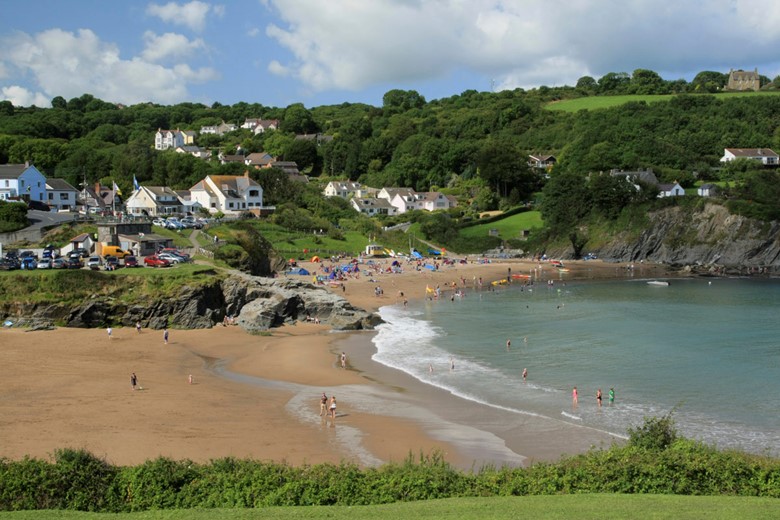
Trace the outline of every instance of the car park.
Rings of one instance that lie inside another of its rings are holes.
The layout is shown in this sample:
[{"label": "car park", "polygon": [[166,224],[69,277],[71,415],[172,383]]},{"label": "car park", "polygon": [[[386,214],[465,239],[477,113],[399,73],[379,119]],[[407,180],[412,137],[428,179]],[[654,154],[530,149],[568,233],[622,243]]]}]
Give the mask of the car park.
[{"label": "car park", "polygon": [[64,258],[57,258],[52,261],[52,268],[57,269],[62,269],[67,267],[67,260]]},{"label": "car park", "polygon": [[83,266],[80,257],[69,257],[66,263],[66,268],[71,269],[81,269]]},{"label": "car park", "polygon": [[175,217],[168,217],[166,220],[166,227],[169,229],[180,230],[185,228],[185,226]]},{"label": "car park", "polygon": [[36,254],[32,251],[27,250],[20,253],[19,252],[19,257],[20,261],[24,259],[25,258],[33,258],[35,261],[38,258]]},{"label": "car park", "polygon": [[50,258],[44,258],[39,261],[37,265],[37,269],[51,269],[52,267],[52,259]]},{"label": "car park", "polygon": [[141,267],[140,266],[136,257],[134,256],[126,256],[124,260],[124,266],[128,268],[139,267]]},{"label": "car park", "polygon": [[99,270],[102,264],[100,257],[96,256],[91,256],[93,257],[89,257],[86,263],[87,267],[93,270]]},{"label": "car park", "polygon": [[166,260],[170,263],[174,265],[176,264],[183,263],[184,259],[174,254],[162,252],[155,255],[159,258]]},{"label": "car park", "polygon": [[75,254],[79,255],[80,258],[87,258],[90,256],[88,251],[84,248],[75,248],[68,254]]},{"label": "car park", "polygon": [[172,254],[180,258],[182,262],[190,262],[191,258],[189,254],[183,252],[175,248],[164,248],[160,250],[159,249],[158,253],[165,253]]},{"label": "car park", "polygon": [[171,264],[167,260],[160,258],[156,255],[152,255],[144,258],[144,264],[149,267],[169,267]]},{"label": "car park", "polygon": [[161,227],[166,227],[166,221],[163,219],[159,218],[155,218],[154,220],[153,218],[152,224]]}]

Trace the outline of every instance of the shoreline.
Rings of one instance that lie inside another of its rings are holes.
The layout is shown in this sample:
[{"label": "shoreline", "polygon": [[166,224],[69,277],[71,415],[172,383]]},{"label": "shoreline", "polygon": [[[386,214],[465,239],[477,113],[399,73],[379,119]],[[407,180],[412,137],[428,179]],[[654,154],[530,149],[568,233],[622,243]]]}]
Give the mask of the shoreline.
[{"label": "shoreline", "polygon": [[[4,381],[0,405],[0,437],[7,440],[0,449],[0,458],[49,457],[59,448],[84,448],[117,464],[135,464],[160,456],[203,462],[228,456],[302,464],[349,461],[365,466],[404,461],[405,457],[440,451],[452,465],[466,470],[484,465],[521,465],[585,451],[592,446],[608,446],[616,437],[551,419],[511,414],[459,398],[372,360],[371,331],[336,333],[326,326],[299,322],[272,330],[269,335],[253,336],[236,327],[171,331],[171,345],[164,345],[159,331],[116,328],[111,340],[101,329],[60,329],[30,333],[20,330],[0,330],[0,380]],[[570,273],[561,273],[537,262],[502,261],[486,264],[459,264],[434,272],[383,273],[348,281],[343,296],[355,306],[376,312],[380,307],[426,297],[426,286],[453,283],[460,287],[483,277],[483,284],[506,276],[508,271],[538,273],[538,280],[555,279],[575,280],[623,278],[624,267],[589,261],[586,266],[572,265]],[[323,420],[319,415],[319,394],[338,395],[337,420]],[[661,266],[642,266],[649,276],[669,276]],[[130,390],[129,373],[137,372],[143,391]],[[348,353],[348,370],[340,369],[337,358],[341,350]],[[187,384],[188,374],[193,374],[196,384]],[[382,286],[383,294],[375,296],[376,286]]]}]

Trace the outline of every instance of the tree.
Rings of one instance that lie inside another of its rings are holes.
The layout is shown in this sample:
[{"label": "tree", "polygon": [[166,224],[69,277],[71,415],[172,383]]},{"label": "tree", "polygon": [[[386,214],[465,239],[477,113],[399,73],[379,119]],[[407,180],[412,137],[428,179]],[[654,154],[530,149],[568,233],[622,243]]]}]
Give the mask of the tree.
[{"label": "tree", "polygon": [[589,93],[593,93],[597,91],[598,87],[598,83],[593,77],[589,76],[584,76],[579,78],[576,84],[576,88],[583,90]]},{"label": "tree", "polygon": [[426,103],[425,98],[416,91],[410,90],[393,89],[387,92],[383,97],[383,110],[387,113],[393,113],[404,112],[411,109],[422,108]]},{"label": "tree", "polygon": [[318,129],[310,111],[305,108],[302,103],[296,103],[288,106],[285,110],[280,125],[280,130],[287,133],[299,134],[316,133]]},{"label": "tree", "polygon": [[285,161],[291,161],[295,162],[301,171],[312,168],[318,160],[317,146],[314,141],[303,139],[294,139],[289,142],[284,150],[283,156]]},{"label": "tree", "polygon": [[52,99],[51,104],[53,108],[58,109],[66,109],[67,107],[67,101],[61,96],[57,96]]},{"label": "tree", "polygon": [[631,92],[635,94],[661,94],[666,93],[665,84],[664,80],[656,72],[645,69],[636,69],[631,76],[630,87]]},{"label": "tree", "polygon": [[603,94],[620,94],[625,92],[630,82],[630,78],[628,74],[624,72],[617,73],[613,72],[610,72],[601,77],[598,81],[599,88],[599,92]]},{"label": "tree", "polygon": [[563,172],[550,177],[543,189],[543,201],[541,207],[541,213],[546,227],[559,234],[565,234],[576,228],[580,220],[590,212],[592,199],[584,176],[572,173]]},{"label": "tree", "polygon": [[706,92],[713,93],[722,90],[728,82],[728,74],[712,71],[702,71],[697,74],[691,82],[691,85],[694,92]]},{"label": "tree", "polygon": [[498,196],[506,198],[512,188],[518,188],[521,198],[526,199],[536,188],[536,177],[531,171],[525,159],[526,155],[522,153],[510,139],[487,139],[478,153],[476,161],[479,174],[489,185],[494,186]]}]

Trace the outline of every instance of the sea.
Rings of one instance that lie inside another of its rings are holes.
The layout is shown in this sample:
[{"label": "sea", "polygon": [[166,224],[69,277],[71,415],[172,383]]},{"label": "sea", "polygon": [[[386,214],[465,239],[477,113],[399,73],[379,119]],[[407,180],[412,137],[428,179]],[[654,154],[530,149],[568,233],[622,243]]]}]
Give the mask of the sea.
[{"label": "sea", "polygon": [[[465,289],[461,298],[445,292],[442,297],[383,307],[379,312],[384,322],[373,339],[376,349],[373,360],[462,398],[511,413],[534,415],[582,425],[625,437],[629,429],[643,424],[645,417],[658,417],[671,413],[680,434],[722,448],[734,448],[758,454],[780,456],[780,279],[673,278],[668,286],[649,285],[645,279],[632,279],[540,282],[526,287],[517,284]],[[603,406],[597,406],[596,394],[599,387],[603,393]],[[572,389],[577,386],[579,403],[573,406]],[[614,389],[614,403],[610,404],[608,390]],[[528,370],[527,381],[522,381],[523,368]]]}]

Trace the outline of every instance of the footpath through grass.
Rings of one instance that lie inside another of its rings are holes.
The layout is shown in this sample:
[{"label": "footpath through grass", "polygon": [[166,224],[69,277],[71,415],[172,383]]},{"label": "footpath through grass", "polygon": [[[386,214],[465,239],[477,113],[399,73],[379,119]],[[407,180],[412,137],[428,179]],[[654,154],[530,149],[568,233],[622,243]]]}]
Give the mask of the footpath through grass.
[{"label": "footpath through grass", "polygon": [[581,494],[580,495],[479,498],[460,498],[399,503],[371,506],[335,506],[271,507],[259,509],[214,509],[160,510],[135,513],[105,514],[65,511],[25,511],[0,513],[0,520],[99,520],[104,518],[114,520],[203,520],[326,519],[341,518],[375,520],[397,520],[401,518],[430,519],[457,519],[468,520],[529,518],[540,519],[576,518],[581,520],[594,519],[686,519],[731,520],[737,518],[749,518],[753,520],[776,519],[780,514],[780,500],[771,498],[736,497],[726,496],[705,497],[701,496]]}]

